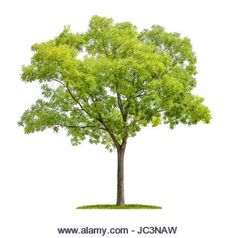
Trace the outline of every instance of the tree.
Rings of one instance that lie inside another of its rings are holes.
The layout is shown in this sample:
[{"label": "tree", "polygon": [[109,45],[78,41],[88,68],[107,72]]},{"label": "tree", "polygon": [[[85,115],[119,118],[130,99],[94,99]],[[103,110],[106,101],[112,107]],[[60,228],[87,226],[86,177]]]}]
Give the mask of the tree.
[{"label": "tree", "polygon": [[32,48],[33,54],[30,65],[22,67],[22,81],[31,82],[37,81],[41,87],[42,98],[37,100],[30,108],[24,112],[18,124],[24,127],[25,133],[32,133],[38,131],[43,131],[50,128],[57,132],[63,127],[71,138],[73,146],[88,138],[90,143],[103,143],[108,150],[116,149],[118,165],[117,182],[117,205],[124,205],[124,156],[128,138],[133,137],[144,127],[150,124],[155,127],[162,123],[167,124],[172,129],[179,123],[190,125],[200,122],[209,123],[211,117],[209,109],[203,105],[203,98],[192,94],[192,90],[196,85],[196,58],[189,39],[183,38],[177,33],[167,33],[161,26],[154,26],[139,33],[134,25],[128,22],[114,23],[112,19],[97,16],[93,16],[90,21],[88,31],[84,33],[76,34],[72,33],[69,27],[65,27],[62,33],[53,39],[46,42],[34,44]]}]

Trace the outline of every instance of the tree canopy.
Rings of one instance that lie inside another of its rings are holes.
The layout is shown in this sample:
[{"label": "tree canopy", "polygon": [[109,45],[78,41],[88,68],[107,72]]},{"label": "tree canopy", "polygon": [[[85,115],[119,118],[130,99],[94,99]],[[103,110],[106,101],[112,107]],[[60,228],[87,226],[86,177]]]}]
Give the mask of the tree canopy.
[{"label": "tree canopy", "polygon": [[150,124],[155,127],[162,123],[168,124],[171,129],[180,123],[190,125],[200,122],[208,123],[211,117],[209,109],[203,103],[203,98],[192,94],[192,90],[196,85],[196,57],[189,39],[185,37],[181,37],[179,33],[169,33],[161,26],[154,26],[141,32],[132,24],[128,22],[114,23],[112,19],[96,16],[92,16],[86,33],[72,33],[69,27],[65,27],[61,34],[53,39],[42,43],[37,43],[32,46],[33,56],[29,65],[22,67],[22,80],[26,82],[38,81],[41,85],[42,97],[35,102],[29,109],[24,112],[18,124],[24,127],[26,134],[51,128],[57,133],[61,127],[66,130],[74,145],[78,144],[86,138],[92,143],[103,143],[109,150],[120,147],[126,138],[135,136],[138,131]]}]

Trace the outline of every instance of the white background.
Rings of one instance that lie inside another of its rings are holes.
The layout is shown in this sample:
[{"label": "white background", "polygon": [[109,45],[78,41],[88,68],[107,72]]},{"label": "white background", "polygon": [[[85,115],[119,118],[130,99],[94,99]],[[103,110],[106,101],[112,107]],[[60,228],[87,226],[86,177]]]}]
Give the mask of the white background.
[{"label": "white background", "polygon": [[[56,227],[107,226],[123,226],[135,228],[141,225],[178,225],[179,232],[177,236],[183,238],[214,237],[234,237],[235,205],[234,187],[235,179],[234,166],[235,154],[234,150],[235,116],[235,85],[234,70],[235,40],[234,25],[235,19],[233,1],[187,0],[146,0],[142,1],[120,0],[40,0],[9,0],[0,2],[0,76],[1,80],[0,89],[0,121],[0,155],[1,159],[0,170],[0,237],[9,238],[28,238],[59,237]],[[17,126],[20,115],[41,95],[37,85],[25,84],[20,80],[21,66],[29,63],[32,54],[30,48],[33,43],[49,40],[60,33],[65,25],[71,25],[73,32],[86,31],[89,19],[95,14],[112,18],[116,21],[130,21],[141,30],[155,24],[164,26],[167,31],[177,31],[190,38],[198,59],[197,93],[205,98],[205,103],[211,110],[213,119],[209,125],[199,125],[191,127],[181,126],[172,131],[165,126],[144,129],[134,138],[130,140],[127,148],[125,170],[126,188],[126,203],[138,203],[160,205],[164,210],[140,211],[79,211],[74,208],[80,205],[103,203],[115,203],[116,191],[116,154],[107,152],[102,146],[89,145],[86,141],[80,147],[72,147],[65,133],[55,134],[50,131],[24,136],[23,129]]]}]

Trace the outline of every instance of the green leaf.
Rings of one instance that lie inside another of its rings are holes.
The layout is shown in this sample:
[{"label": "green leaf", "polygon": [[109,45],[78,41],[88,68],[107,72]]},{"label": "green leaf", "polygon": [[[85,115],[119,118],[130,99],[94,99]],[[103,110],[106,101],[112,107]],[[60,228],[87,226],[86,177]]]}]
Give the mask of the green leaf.
[{"label": "green leaf", "polygon": [[203,103],[203,98],[192,94],[192,90],[196,85],[196,57],[189,38],[183,37],[178,33],[168,33],[163,27],[154,25],[151,29],[147,29],[141,32],[130,22],[115,23],[111,18],[95,16],[91,18],[87,32],[81,33],[73,33],[68,25],[58,36],[46,42],[37,43],[32,46],[33,56],[29,65],[22,67],[22,80],[26,82],[36,81],[40,84],[42,95],[29,109],[24,112],[18,124],[24,127],[26,134],[51,129],[56,133],[61,129],[66,130],[73,145],[77,145],[87,138],[90,143],[101,143],[109,150],[119,147],[129,137],[133,137],[144,127],[150,124],[154,127],[164,123],[173,128],[180,123],[188,125],[196,124],[200,122],[209,123],[211,116],[209,109]]}]

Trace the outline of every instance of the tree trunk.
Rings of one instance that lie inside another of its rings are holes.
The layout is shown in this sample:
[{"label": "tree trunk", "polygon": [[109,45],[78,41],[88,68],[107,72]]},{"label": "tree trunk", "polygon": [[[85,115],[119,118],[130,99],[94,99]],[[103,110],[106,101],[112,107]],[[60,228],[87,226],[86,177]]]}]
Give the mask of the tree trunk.
[{"label": "tree trunk", "polygon": [[124,190],[124,157],[126,145],[126,141],[125,143],[123,143],[121,147],[117,149],[118,160],[117,161],[118,165],[117,174],[117,201],[116,205],[125,205]]}]

